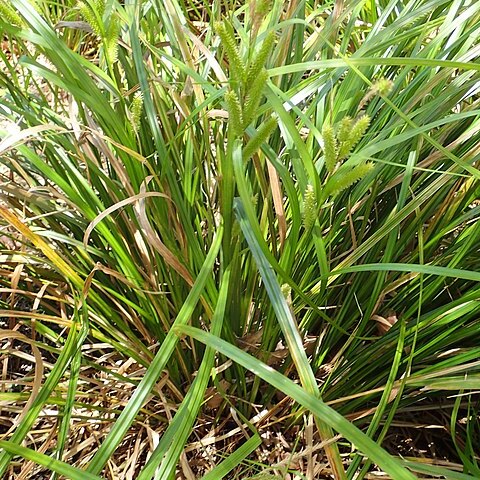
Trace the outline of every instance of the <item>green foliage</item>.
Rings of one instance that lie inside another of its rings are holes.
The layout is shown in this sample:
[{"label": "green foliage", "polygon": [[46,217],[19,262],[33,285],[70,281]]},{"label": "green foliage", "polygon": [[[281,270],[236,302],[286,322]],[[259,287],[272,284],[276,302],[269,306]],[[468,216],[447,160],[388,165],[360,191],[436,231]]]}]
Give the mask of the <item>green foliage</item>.
[{"label": "green foliage", "polygon": [[[455,479],[477,479],[478,409],[480,324],[479,251],[480,60],[477,46],[480,35],[480,2],[397,0],[386,2],[346,2],[333,13],[332,2],[300,2],[288,9],[280,2],[124,2],[97,0],[46,2],[0,1],[3,48],[0,54],[0,258],[0,299],[5,359],[5,373],[0,397],[5,424],[13,425],[1,443],[0,477],[63,478],[173,478],[189,463],[197,478],[251,478],[259,475],[307,475],[264,464],[265,439],[299,429],[289,453],[311,467],[310,446],[327,445],[315,452],[330,477],[363,479],[374,472],[394,478],[412,478],[413,473]],[[439,467],[430,451],[408,461],[382,448],[400,421],[405,435],[428,435],[426,421],[441,427],[442,457],[453,459]],[[35,369],[10,371],[13,364],[35,358]],[[342,434],[342,452],[351,452],[344,467],[333,435]],[[34,355],[16,347],[23,340]]]},{"label": "green foliage", "polygon": [[283,478],[282,476],[267,474],[269,473],[263,473],[256,475],[253,477],[250,478],[253,480],[282,480]]}]

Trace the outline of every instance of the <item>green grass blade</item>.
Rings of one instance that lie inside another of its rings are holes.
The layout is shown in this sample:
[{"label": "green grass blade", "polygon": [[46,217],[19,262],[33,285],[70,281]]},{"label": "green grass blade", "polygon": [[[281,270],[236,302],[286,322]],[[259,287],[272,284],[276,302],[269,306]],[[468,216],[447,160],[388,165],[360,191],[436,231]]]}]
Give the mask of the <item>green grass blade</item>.
[{"label": "green grass blade", "polygon": [[311,394],[288,378],[238,348],[211,334],[190,326],[182,326],[173,328],[179,335],[186,334],[205,344],[227,356],[267,382],[286,395],[292,398],[350,441],[364,454],[387,473],[397,480],[410,480],[416,477],[403,467],[400,462],[389,454],[351,423],[317,397]]},{"label": "green grass blade", "polygon": [[478,282],[480,281],[480,273],[472,271],[463,270],[454,268],[445,267],[430,265],[406,264],[388,263],[383,264],[366,264],[337,269],[333,269],[330,275],[334,275],[358,272],[381,271],[415,272],[419,273],[444,277],[449,277],[461,279]]},{"label": "green grass blade", "polygon": [[380,58],[374,57],[364,57],[360,58],[341,59],[330,59],[286,65],[270,69],[269,73],[271,77],[279,75],[283,75],[300,72],[306,72],[314,70],[335,69],[333,68],[347,67],[351,65],[359,67],[360,66],[393,65],[398,66],[412,66],[416,67],[421,66],[437,68],[441,67],[455,69],[480,71],[480,65],[477,63],[425,58],[391,57]]},{"label": "green grass blade", "polygon": [[303,342],[296,322],[293,318],[283,294],[271,266],[264,255],[253,234],[240,198],[234,199],[234,207],[238,221],[253,255],[265,286],[278,321],[283,333],[303,386],[310,394],[317,395],[319,392],[315,377],[313,373],[303,346]]},{"label": "green grass blade", "polygon": [[435,465],[429,465],[414,461],[402,460],[403,464],[414,471],[419,473],[437,477],[442,477],[448,480],[474,480],[479,478],[475,477],[469,475],[458,472],[453,471],[449,469]]},{"label": "green grass blade", "polygon": [[[400,332],[393,362],[385,387],[384,391],[372,419],[369,424],[366,434],[372,438],[379,426],[389,402],[391,401],[390,397],[399,368],[403,353],[403,350],[406,333],[406,326],[405,322],[402,322]],[[348,471],[355,473],[360,465],[362,458],[359,455],[351,464]],[[368,471],[368,465],[362,470],[364,471]]]},{"label": "green grass blade", "polygon": [[[32,428],[42,409],[75,356],[76,351],[80,348],[88,333],[88,315],[86,306],[83,306],[83,317],[81,321],[73,321],[66,341],[53,369],[50,373],[26,415],[8,442],[13,445],[20,444]],[[11,459],[11,455],[8,449],[4,447],[4,451],[0,455],[0,476],[4,475]]]},{"label": "green grass blade", "polygon": [[75,402],[75,398],[80,371],[82,354],[80,348],[75,354],[71,364],[70,372],[70,376],[65,404],[63,410],[61,424],[59,430],[56,452],[57,459],[62,460],[63,453],[68,437],[73,406]]},{"label": "green grass blade", "polygon": [[[169,478],[175,470],[179,457],[190,434],[202,403],[209,380],[215,357],[215,351],[207,346],[202,362],[195,378],[172,421],[163,435],[158,445],[138,477],[138,480],[150,480],[155,474],[155,478]],[[221,283],[217,305],[212,318],[211,333],[217,336],[221,334],[227,300],[230,281],[230,269],[227,269],[224,274]]]},{"label": "green grass blade", "polygon": [[262,443],[262,438],[256,433],[223,461],[212,470],[202,477],[201,480],[221,480],[231,471],[236,467],[249,455]]},{"label": "green grass blade", "polygon": [[14,444],[8,441],[0,441],[0,449],[2,449],[12,456],[19,456],[27,460],[43,466],[56,473],[72,480],[102,480],[102,477],[100,477],[76,468],[66,463],[50,457],[46,455],[22,446]]},{"label": "green grass blade", "polygon": [[[171,329],[168,333],[159,350],[127,405],[117,420],[109,434],[100,447],[86,470],[95,474],[99,474],[130,427],[165,367],[178,342],[178,338]],[[188,322],[201,296],[220,248],[223,230],[220,226],[200,272],[192,288],[173,325],[180,325]]]}]

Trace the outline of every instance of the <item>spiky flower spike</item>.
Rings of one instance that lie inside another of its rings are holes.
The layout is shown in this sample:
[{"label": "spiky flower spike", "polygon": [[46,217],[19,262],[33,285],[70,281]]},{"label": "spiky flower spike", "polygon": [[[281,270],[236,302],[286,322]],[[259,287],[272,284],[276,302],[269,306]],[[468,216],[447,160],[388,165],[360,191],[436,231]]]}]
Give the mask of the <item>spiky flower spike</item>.
[{"label": "spiky flower spike", "polygon": [[317,216],[317,202],[314,190],[312,185],[308,185],[305,191],[304,196],[303,221],[305,230],[309,230],[314,224]]},{"label": "spiky flower spike", "polygon": [[131,123],[133,128],[136,133],[139,129],[143,107],[143,96],[141,92],[136,92],[131,103],[130,107]]},{"label": "spiky flower spike", "polygon": [[100,17],[104,17],[103,16],[105,12],[106,2],[105,0],[95,0],[94,2],[94,6],[95,10]]},{"label": "spiky flower spike", "polygon": [[385,96],[390,92],[393,87],[394,83],[389,79],[381,78],[374,83],[372,85],[363,98],[360,103],[358,108],[359,110],[363,109],[365,105],[369,102],[375,97],[379,95]]},{"label": "spiky flower spike", "polygon": [[216,22],[214,25],[215,30],[219,36],[229,61],[230,73],[230,79],[232,83],[232,86],[236,87],[244,84],[246,75],[246,68],[238,50],[234,37],[224,23],[220,22]]},{"label": "spiky flower spike", "polygon": [[89,5],[81,1],[77,5],[81,15],[86,22],[91,26],[93,31],[97,36],[102,37],[103,35],[103,25],[100,24],[97,15],[101,18],[101,16],[97,14],[91,9]]},{"label": "spiky flower spike", "polygon": [[245,89],[248,91],[252,87],[253,83],[262,70],[272,50],[274,44],[275,38],[275,32],[269,32],[263,42],[258,52],[255,56],[248,69],[247,76],[246,75]]},{"label": "spiky flower spike", "polygon": [[117,60],[118,48],[118,39],[121,29],[119,18],[117,16],[113,15],[110,19],[108,27],[106,31],[105,42],[105,46],[106,56],[111,64]]},{"label": "spiky flower spike", "polygon": [[339,192],[348,188],[359,180],[367,174],[373,169],[374,165],[371,161],[363,164],[360,164],[348,170],[344,168],[341,169],[334,175],[331,178],[327,183],[326,188],[326,192],[329,194],[335,194]]},{"label": "spiky flower spike", "polygon": [[243,126],[242,110],[241,106],[240,101],[236,93],[232,89],[225,94],[225,98],[229,115],[229,127],[232,131],[234,135],[238,137],[243,135],[244,131]]},{"label": "spiky flower spike", "polygon": [[[2,19],[14,26],[20,26],[25,25],[25,23],[21,16],[18,14],[14,7],[11,6],[11,0],[0,0],[0,15]],[[41,13],[41,9],[36,0],[29,0],[29,2],[38,13]]]},{"label": "spiky flower spike", "polygon": [[324,125],[322,129],[322,135],[324,144],[323,147],[325,160],[325,164],[329,172],[332,173],[335,169],[337,162],[337,142],[335,136],[333,127],[329,125]]},{"label": "spiky flower spike", "polygon": [[252,13],[252,39],[256,39],[259,29],[263,21],[271,8],[271,0],[252,0],[250,3],[250,10]]},{"label": "spiky flower spike", "polygon": [[377,94],[382,95],[387,95],[392,89],[394,84],[392,80],[384,78],[380,78],[378,81],[373,84],[371,89]]},{"label": "spiky flower spike", "polygon": [[338,127],[337,134],[337,139],[339,143],[343,143],[347,141],[348,141],[353,124],[353,119],[349,116],[345,116],[340,122]]},{"label": "spiky flower spike", "polygon": [[367,115],[364,115],[359,118],[351,128],[350,132],[348,136],[344,141],[340,143],[338,153],[338,161],[345,159],[350,153],[352,149],[356,146],[363,136],[367,129],[370,123],[371,118]]},{"label": "spiky flower spike", "polygon": [[256,5],[255,14],[262,17],[262,19],[267,15],[271,8],[272,4],[272,0],[258,0],[258,2]]},{"label": "spiky flower spike", "polygon": [[285,299],[288,299],[290,296],[291,298],[291,286],[288,284],[286,283],[281,285],[281,292]]},{"label": "spiky flower spike", "polygon": [[23,26],[23,20],[10,5],[9,6],[5,0],[0,0],[0,15],[9,23],[15,26]]},{"label": "spiky flower spike", "polygon": [[244,124],[244,128],[248,126],[256,116],[257,111],[260,103],[262,99],[262,94],[268,79],[268,72],[264,69],[259,73],[249,89],[243,111],[244,119],[243,117]]},{"label": "spiky flower spike", "polygon": [[263,143],[267,141],[269,137],[277,127],[277,121],[274,117],[270,117],[266,122],[262,123],[257,132],[252,137],[247,144],[243,150],[243,158],[245,161],[248,160],[259,150]]}]

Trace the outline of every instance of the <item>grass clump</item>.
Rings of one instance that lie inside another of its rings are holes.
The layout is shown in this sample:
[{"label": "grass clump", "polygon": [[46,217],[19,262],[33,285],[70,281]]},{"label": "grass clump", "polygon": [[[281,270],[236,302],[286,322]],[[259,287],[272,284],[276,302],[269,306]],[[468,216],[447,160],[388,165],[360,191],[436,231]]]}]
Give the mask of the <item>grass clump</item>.
[{"label": "grass clump", "polygon": [[479,155],[480,135],[478,49],[480,7],[478,3],[435,0],[323,4],[307,0],[294,6],[278,2],[219,3],[86,1],[34,2],[14,0],[0,3],[2,38],[0,85],[0,299],[3,373],[0,477],[5,478],[255,478],[415,478],[479,478],[478,456],[479,296]]}]

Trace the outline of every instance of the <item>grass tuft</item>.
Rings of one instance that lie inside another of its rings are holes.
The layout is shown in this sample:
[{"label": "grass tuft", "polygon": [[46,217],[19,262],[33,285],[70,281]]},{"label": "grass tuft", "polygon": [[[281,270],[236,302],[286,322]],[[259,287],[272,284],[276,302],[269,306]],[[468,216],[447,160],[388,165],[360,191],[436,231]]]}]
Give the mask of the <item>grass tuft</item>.
[{"label": "grass tuft", "polygon": [[479,66],[480,2],[445,0],[398,0],[370,2],[285,2],[262,0],[223,3],[176,0],[140,2],[94,0],[46,2],[0,1],[0,249],[1,405],[0,478],[103,478],[108,479],[239,478],[415,478],[479,479],[478,459],[480,351],[480,226],[480,70]]}]

